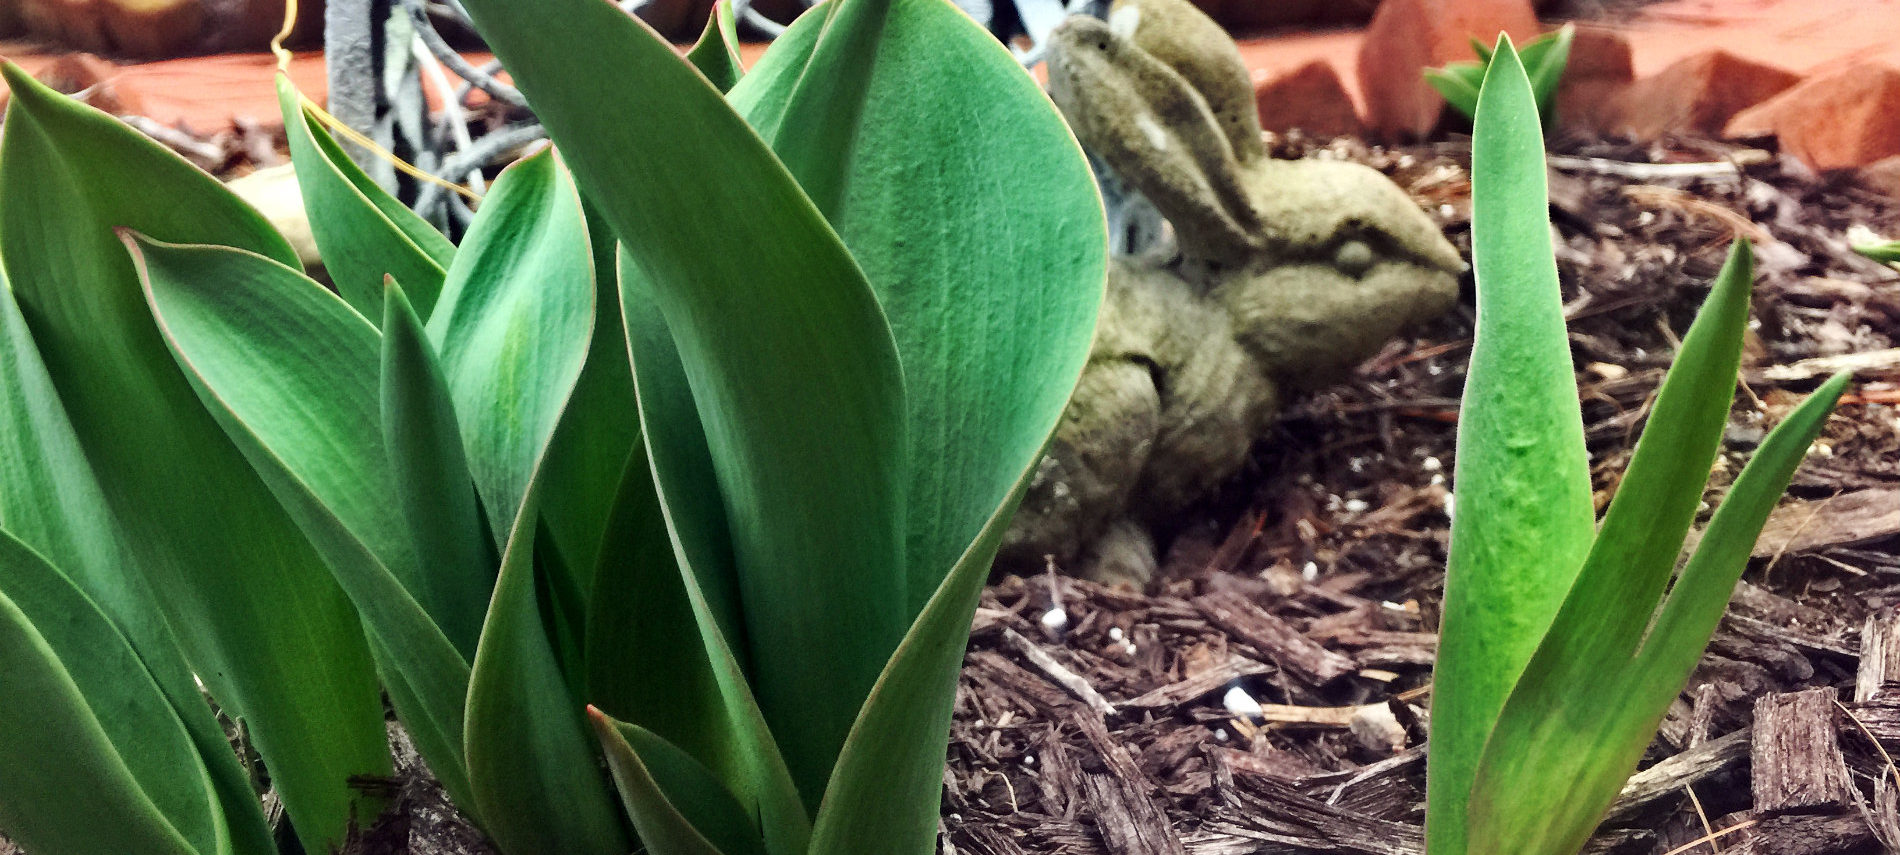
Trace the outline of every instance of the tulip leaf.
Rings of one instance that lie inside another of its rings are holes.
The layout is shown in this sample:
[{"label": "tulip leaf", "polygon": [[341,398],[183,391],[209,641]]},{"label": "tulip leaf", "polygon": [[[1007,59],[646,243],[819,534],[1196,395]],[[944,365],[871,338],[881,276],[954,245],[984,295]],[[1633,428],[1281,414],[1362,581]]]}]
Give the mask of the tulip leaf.
[{"label": "tulip leaf", "polygon": [[[1836,375],[1772,430],[1731,488],[1658,613],[1643,609],[1662,595],[1651,579],[1635,584],[1597,568],[1594,555],[1508,702],[1483,756],[1470,804],[1471,852],[1510,851],[1567,855],[1580,849],[1636,767],[1671,702],[1680,693],[1717,626],[1763,526],[1844,387],[1847,375]],[[1617,642],[1599,642],[1603,612],[1617,612],[1653,625],[1646,639],[1611,630]],[[1733,371],[1712,377],[1684,367],[1691,343],[1688,339],[1668,382],[1688,386],[1697,379],[1725,392],[1733,389]],[[1661,398],[1642,443],[1661,426]],[[1736,287],[1742,294],[1742,318],[1746,319],[1746,288]],[[1672,566],[1662,566],[1663,582]],[[1699,488],[1687,492],[1699,501]],[[1733,340],[1739,350],[1740,326]]]},{"label": "tulip leaf", "polygon": [[[634,565],[645,572],[672,571],[673,577],[645,575],[633,580],[650,599],[657,618],[645,637],[680,631],[674,597],[682,597],[699,637],[707,674],[685,673],[678,693],[667,692],[664,684],[640,686],[650,707],[637,722],[655,730],[712,768],[730,790],[758,814],[770,855],[802,855],[807,852],[811,821],[744,675],[738,639],[744,638],[739,621],[736,571],[711,457],[680,358],[641,271],[623,255],[620,274],[621,299],[652,483],[635,483],[638,466],[630,464],[622,508],[632,510],[651,493],[664,522],[663,533],[672,547],[672,563]],[[678,657],[676,643],[655,649],[650,645],[623,649],[630,677],[653,668],[679,669],[689,661]],[[706,702],[701,687],[708,676],[717,690],[720,712],[697,721],[684,720]],[[653,714],[668,703],[682,706],[663,719]],[[596,592],[596,607],[604,612],[612,598]],[[631,663],[656,658],[671,658],[669,665]],[[668,726],[673,717],[689,727]]]},{"label": "tulip leaf", "polygon": [[509,538],[469,687],[465,750],[476,810],[490,836],[503,852],[623,855],[631,849],[605,775],[600,771],[598,745],[583,717],[584,705],[572,695],[545,623],[534,559],[541,478],[532,479]]},{"label": "tulip leaf", "polygon": [[9,702],[0,706],[0,758],[8,773],[0,778],[0,825],[40,851],[215,852],[224,836],[209,773],[170,703],[128,641],[90,600],[59,571],[9,533],[0,531],[0,679],[5,679]]},{"label": "tulip leaf", "polygon": [[105,496],[188,659],[227,711],[246,720],[306,848],[323,852],[341,840],[350,822],[377,814],[377,800],[348,785],[352,776],[390,773],[375,671],[353,610],[309,543],[202,406],[160,339],[127,254],[111,230],[122,225],[164,240],[202,241],[253,250],[288,265],[298,261],[291,247],[254,211],[187,162],[109,117],[52,92],[9,64],[0,67],[12,92],[0,155],[0,261],[78,438],[100,481],[114,486]]},{"label": "tulip leaf", "polygon": [[388,467],[420,567],[427,569],[411,588],[466,661],[473,658],[499,562],[484,525],[443,370],[419,318],[399,284],[391,278],[386,285],[380,360],[380,400],[383,437],[388,456]]},{"label": "tulip leaf", "polygon": [[[902,546],[905,454],[903,382],[888,324],[855,261],[783,166],[709,83],[645,25],[597,0],[561,0],[529,6],[504,0],[478,0],[464,4],[534,106],[590,200],[598,205],[649,284],[682,358],[727,508],[744,605],[751,676],[767,720],[808,804],[814,804],[861,704],[905,627]],[[596,56],[615,56],[620,72],[603,79],[594,64]]]},{"label": "tulip leaf", "polygon": [[931,852],[937,832],[945,750],[970,623],[996,551],[1034,473],[1026,467],[1009,494],[921,612],[868,699],[839,760],[815,822],[811,852]]},{"label": "tulip leaf", "polygon": [[70,424],[4,277],[0,272],[0,415],[0,525],[64,572],[125,635],[183,723],[212,777],[237,849],[244,852],[265,852],[271,845],[247,774],[237,761],[210,707],[206,704],[142,574],[136,566]]},{"label": "tulip leaf", "polygon": [[436,229],[381,188],[356,165],[308,110],[288,78],[279,74],[277,81],[279,103],[304,205],[325,266],[340,293],[362,316],[380,320],[383,299],[382,284],[386,276],[393,276],[405,284],[421,316],[428,318],[456,250]]},{"label": "tulip leaf", "polygon": [[739,46],[731,0],[720,0],[714,4],[712,14],[699,40],[687,53],[687,59],[721,92],[730,91],[745,74],[739,53]]},{"label": "tulip leaf", "polygon": [[1888,242],[1860,244],[1853,247],[1855,251],[1871,259],[1889,264],[1900,263],[1900,241],[1892,241]]},{"label": "tulip leaf", "polygon": [[753,818],[719,779],[693,756],[638,725],[614,721],[595,709],[589,712],[626,807],[642,840],[656,855],[765,855]]},{"label": "tulip leaf", "polygon": [[1594,535],[1594,516],[1579,401],[1568,344],[1550,235],[1545,169],[1533,92],[1514,49],[1503,39],[1491,60],[1479,104],[1473,141],[1473,254],[1477,280],[1478,322],[1457,439],[1456,495],[1439,652],[1434,674],[1432,763],[1428,771],[1427,845],[1435,855],[1465,855],[1465,809],[1483,746],[1510,692],[1543,637],[1584,561]]},{"label": "tulip leaf", "polygon": [[[483,608],[487,582],[422,572],[402,513],[390,513],[398,494],[380,431],[363,429],[378,422],[381,347],[377,331],[335,295],[290,268],[260,256],[222,247],[192,247],[128,240],[161,331],[207,408],[322,554],[364,619],[400,713],[421,746],[459,745],[470,666],[431,616],[452,606]],[[459,754],[436,751],[427,759],[450,792],[467,792]]]},{"label": "tulip leaf", "polygon": [[592,576],[600,562],[602,539],[630,457],[640,439],[633,383],[622,322],[616,272],[617,242],[603,220],[583,202],[586,229],[591,247],[591,284],[594,294],[592,338],[587,347],[584,365],[554,435],[547,465],[550,470],[543,508],[552,541],[573,578],[573,591],[584,593],[594,588]]},{"label": "tulip leaf", "polygon": [[545,452],[584,365],[594,319],[592,254],[578,196],[549,150],[511,165],[494,184],[450,268],[438,308],[425,327],[439,356],[460,423],[467,458],[494,537],[503,539],[513,530],[529,484]]},{"label": "tulip leaf", "polygon": [[802,133],[788,120],[773,122],[768,114],[783,98],[798,103],[823,96],[824,87],[791,89],[795,70],[787,61],[810,49],[817,58],[844,51],[876,58],[864,72],[867,91],[858,128],[828,168],[841,171],[842,197],[827,214],[872,283],[892,325],[905,374],[910,444],[906,560],[911,615],[922,608],[1039,451],[1058,410],[1066,403],[1087,352],[1106,274],[1106,225],[1086,160],[1048,99],[995,38],[950,4],[939,0],[894,0],[873,45],[853,43],[834,30],[868,0],[841,0],[837,23],[817,36],[824,22],[816,13],[799,18],[731,97],[791,164],[786,147]]}]

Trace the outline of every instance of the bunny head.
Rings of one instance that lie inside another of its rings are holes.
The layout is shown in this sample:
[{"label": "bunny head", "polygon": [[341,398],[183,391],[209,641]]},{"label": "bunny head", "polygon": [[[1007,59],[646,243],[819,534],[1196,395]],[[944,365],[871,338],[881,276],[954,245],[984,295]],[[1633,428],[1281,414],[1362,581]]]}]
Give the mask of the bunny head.
[{"label": "bunny head", "polygon": [[1105,21],[1077,15],[1055,30],[1049,62],[1049,91],[1085,147],[1151,200],[1173,227],[1180,256],[1175,273],[1211,294],[1232,315],[1235,334],[1281,384],[1293,389],[1320,385],[1371,355],[1402,327],[1440,314],[1454,303],[1463,260],[1403,190],[1368,166],[1335,161],[1269,159],[1263,147],[1250,79],[1231,38],[1187,0],[1117,0]]}]

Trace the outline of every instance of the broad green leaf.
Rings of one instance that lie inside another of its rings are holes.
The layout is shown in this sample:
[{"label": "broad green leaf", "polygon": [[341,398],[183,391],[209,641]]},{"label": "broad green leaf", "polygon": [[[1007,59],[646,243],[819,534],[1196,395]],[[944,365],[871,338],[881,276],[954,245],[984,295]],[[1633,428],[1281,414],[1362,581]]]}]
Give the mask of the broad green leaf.
[{"label": "broad green leaf", "polygon": [[656,855],[765,855],[754,818],[708,768],[679,748],[639,725],[617,722],[590,707],[590,716],[605,751],[624,804],[642,842]]},{"label": "broad green leaf", "polygon": [[[208,782],[186,735],[125,639],[68,582],[61,598],[45,605],[53,610],[41,615],[50,627],[93,630],[95,637],[66,637],[65,657],[107,679],[81,686],[61,655],[16,602],[24,575],[64,581],[57,570],[9,535],[0,534],[0,644],[0,675],[7,687],[7,703],[0,705],[0,759],[8,773],[0,778],[0,829],[35,852],[129,852],[192,855],[213,851],[203,799]],[[188,840],[171,819],[195,820],[196,839]],[[170,803],[161,808],[141,784],[168,784],[159,794]],[[104,723],[95,713],[94,700],[111,701]],[[128,767],[123,749],[131,749],[144,768]],[[181,802],[195,789],[201,800],[196,806]],[[146,731],[125,743],[126,728]],[[103,690],[108,694],[94,699],[86,693]],[[183,815],[168,818],[166,807]]]},{"label": "broad green leaf", "polygon": [[[1672,699],[1677,697],[1716,628],[1762,527],[1848,380],[1845,374],[1833,377],[1771,432],[1734,484],[1665,601],[1640,649],[1594,650],[1595,611],[1626,611],[1647,622],[1658,590],[1627,594],[1587,570],[1512,695],[1486,750],[1470,803],[1471,851],[1566,855],[1580,849],[1641,759]],[[1661,416],[1660,410],[1650,418],[1653,432]]]},{"label": "broad green leaf", "polygon": [[679,539],[680,566],[689,568],[721,635],[742,667],[748,649],[741,609],[738,573],[724,501],[719,490],[714,461],[678,350],[642,271],[621,251],[618,263],[620,300],[645,447],[669,530]]},{"label": "broad green leaf", "polygon": [[380,319],[383,300],[382,283],[391,274],[407,287],[420,315],[428,318],[456,250],[443,235],[376,184],[346,155],[314,115],[304,108],[302,98],[286,76],[277,76],[277,91],[298,184],[325,266],[343,297],[365,318]]},{"label": "broad green leaf", "polygon": [[598,744],[583,718],[584,704],[571,693],[546,627],[534,560],[540,477],[532,480],[509,539],[469,684],[465,750],[476,810],[491,838],[509,855],[560,853],[564,855],[623,855],[631,849],[605,775],[600,771]]},{"label": "broad green leaf", "polygon": [[1555,109],[1557,94],[1566,68],[1575,31],[1575,24],[1566,24],[1555,32],[1539,37],[1526,47],[1523,58],[1532,85],[1543,126],[1547,129],[1554,128],[1557,118]]},{"label": "broad green leaf", "polygon": [[697,43],[687,52],[687,59],[721,92],[729,91],[744,75],[731,0],[718,0],[706,27]]},{"label": "broad green leaf", "polygon": [[399,284],[392,278],[386,286],[380,358],[380,401],[382,432],[388,458],[388,469],[423,572],[412,587],[437,625],[467,660],[473,658],[499,562],[484,525],[443,371],[420,320]]},{"label": "broad green leaf", "polygon": [[128,639],[189,732],[203,762],[212,775],[238,849],[248,852],[266,851],[271,844],[248,779],[197,686],[170,629],[165,624],[143,574],[138,570],[82,451],[12,295],[0,271],[0,526],[66,573]]},{"label": "broad green leaf", "polygon": [[[895,0],[841,0],[817,7],[798,22],[817,32],[813,41],[794,40],[783,46],[795,63],[796,75],[786,75],[787,64],[774,65],[774,76],[764,87],[773,91],[773,120],[753,122],[821,213],[834,221],[859,170],[852,166],[860,134],[879,130],[869,117],[877,64],[886,50]],[[905,134],[913,144],[932,140],[929,136]],[[738,97],[733,102],[742,114],[752,118]],[[1018,76],[1027,76],[1012,62]],[[919,110],[917,104],[907,104],[911,111]],[[943,76],[933,79],[943,85]]]},{"label": "broad green leaf", "polygon": [[512,164],[495,182],[449,270],[439,306],[425,327],[442,363],[470,466],[494,538],[505,538],[513,530],[530,482],[545,452],[587,358],[595,311],[592,254],[578,196],[550,150]]},{"label": "broad green leaf", "polygon": [[839,29],[865,0],[844,0],[830,31],[816,14],[799,18],[731,98],[791,163],[785,146],[801,135],[789,120],[772,125],[766,115],[780,98],[806,100],[825,89],[792,88],[793,71],[780,51],[794,58],[813,40],[816,58],[848,51],[876,58],[864,72],[866,93],[857,132],[841,144],[829,168],[840,170],[841,200],[827,213],[875,289],[892,326],[905,376],[911,454],[907,494],[908,615],[916,615],[1038,453],[1085,360],[1106,273],[1106,234],[1101,205],[1084,157],[1049,100],[994,37],[945,0],[893,0],[873,43],[855,44]]},{"label": "broad green leaf", "polygon": [[6,532],[0,532],[0,679],[6,682],[8,704],[0,705],[0,760],[9,772],[0,776],[0,825],[40,851],[216,851],[226,836],[209,776],[179,718],[131,645],[100,609],[51,564]]},{"label": "broad green leaf", "polygon": [[428,760],[451,792],[467,792],[458,753],[440,754],[441,745],[459,745],[470,666],[431,615],[486,607],[486,579],[453,579],[444,567],[419,565],[403,513],[393,513],[398,491],[381,432],[364,428],[379,422],[381,345],[377,331],[335,295],[285,265],[239,250],[128,241],[162,334],[208,410],[315,545],[362,616],[401,714],[421,745],[439,748]]},{"label": "broad green leaf", "polygon": [[1583,564],[1595,531],[1579,401],[1565,328],[1550,235],[1542,138],[1530,84],[1507,38],[1493,54],[1478,107],[1473,142],[1473,250],[1478,300],[1477,328],[1457,438],[1456,495],[1440,643],[1434,678],[1432,761],[1428,771],[1427,845],[1434,855],[1466,855],[1465,807],[1486,737]]},{"label": "broad green leaf", "polygon": [[[605,550],[591,591],[584,659],[588,668],[586,701],[620,720],[634,722],[659,734],[708,763],[729,770],[737,763],[724,712],[724,703],[704,646],[681,641],[697,637],[698,630],[643,446],[624,467],[624,479],[606,530]],[[629,610],[638,608],[638,619],[628,619]]]},{"label": "broad green leaf", "polygon": [[[754,682],[763,711],[808,804],[815,802],[863,699],[903,633],[906,596],[901,574],[905,456],[903,383],[888,325],[861,270],[787,171],[713,87],[641,23],[596,0],[560,0],[528,6],[503,0],[479,0],[465,4],[531,101],[590,199],[598,204],[651,288],[682,357],[732,526]],[[620,73],[603,79],[594,66],[598,56],[615,56]]]},{"label": "broad green leaf", "polygon": [[297,261],[292,249],[264,220],[211,178],[113,119],[53,93],[10,65],[0,66],[12,92],[0,154],[0,255],[17,301],[84,450],[101,482],[113,485],[108,501],[192,665],[227,711],[246,719],[307,849],[323,850],[340,840],[351,819],[375,816],[378,802],[349,786],[351,776],[390,773],[374,670],[353,610],[313,549],[199,402],[158,335],[129,259],[111,229],[127,226],[161,239],[201,241],[250,249],[289,265]]},{"label": "broad green leaf", "polygon": [[923,609],[872,692],[838,762],[815,821],[811,852],[873,852],[924,853],[933,851],[939,817],[944,760],[958,680],[974,612],[997,549],[1033,475],[1033,469],[1025,469],[1010,493]]},{"label": "broad green leaf", "polygon": [[617,242],[601,217],[583,202],[586,229],[591,248],[591,282],[594,294],[593,328],[581,373],[555,432],[547,464],[550,470],[542,509],[554,544],[573,578],[578,598],[584,602],[594,586],[592,576],[602,559],[601,542],[630,457],[639,441],[638,418],[621,314],[616,271]]},{"label": "broad green leaf", "polygon": [[[632,580],[649,597],[656,620],[646,635],[676,632],[677,609],[666,605],[667,597],[683,596],[696,632],[721,706],[719,714],[697,723],[700,730],[664,727],[653,719],[635,720],[672,739],[714,770],[730,789],[759,816],[770,855],[805,855],[811,820],[748,684],[742,665],[736,569],[710,453],[679,356],[642,273],[622,254],[620,282],[621,298],[652,485],[634,484],[638,466],[630,463],[621,513],[637,509],[650,489],[665,523],[664,534],[672,549],[673,565],[635,564],[624,570],[672,570],[674,577],[644,576]],[[677,704],[671,715],[689,714],[705,701],[695,691],[703,678],[695,677],[674,695],[663,684],[639,686],[655,705]],[[688,664],[668,647],[628,647],[619,652],[629,677],[656,666],[635,664],[643,659],[674,657],[667,670]],[[595,604],[603,612],[614,599],[597,586]],[[604,663],[608,644],[600,642],[589,653]]]}]

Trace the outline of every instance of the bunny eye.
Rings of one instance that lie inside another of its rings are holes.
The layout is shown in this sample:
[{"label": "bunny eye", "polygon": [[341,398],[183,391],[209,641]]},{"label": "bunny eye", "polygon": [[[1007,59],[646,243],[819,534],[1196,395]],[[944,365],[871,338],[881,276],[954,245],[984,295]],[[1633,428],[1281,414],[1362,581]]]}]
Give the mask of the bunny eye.
[{"label": "bunny eye", "polygon": [[1362,274],[1372,266],[1374,259],[1372,248],[1363,240],[1349,239],[1339,243],[1334,251],[1333,266],[1342,272],[1356,277]]}]

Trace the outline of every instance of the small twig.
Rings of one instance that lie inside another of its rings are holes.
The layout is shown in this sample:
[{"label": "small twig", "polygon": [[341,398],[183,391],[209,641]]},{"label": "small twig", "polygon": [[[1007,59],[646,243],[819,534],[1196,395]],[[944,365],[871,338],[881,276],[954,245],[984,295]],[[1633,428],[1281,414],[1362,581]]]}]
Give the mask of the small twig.
[{"label": "small twig", "polygon": [[1635,163],[1601,158],[1552,155],[1547,158],[1549,166],[1568,172],[1582,172],[1641,180],[1715,178],[1740,175],[1740,168],[1733,161],[1657,164]]},{"label": "small twig", "polygon": [[1685,784],[1684,789],[1704,830],[1706,839],[1712,853],[1717,853],[1721,851],[1715,840],[1715,832],[1701,803],[1692,786]]},{"label": "small twig", "polygon": [[1025,637],[1011,628],[1005,628],[1003,634],[1004,640],[1019,651],[1028,662],[1099,715],[1106,717],[1115,714],[1115,708],[1099,694],[1087,680],[1066,667]]},{"label": "small twig", "polygon": [[1723,829],[1716,831],[1671,850],[1663,855],[1680,855],[1706,843],[1711,843],[1715,840],[1733,833],[1756,825],[1759,820],[1749,819]]}]

